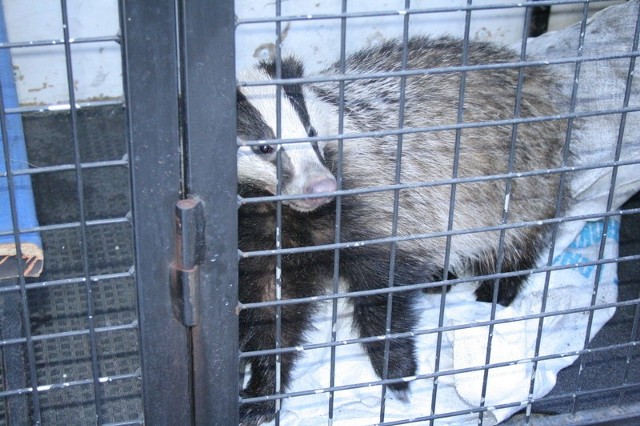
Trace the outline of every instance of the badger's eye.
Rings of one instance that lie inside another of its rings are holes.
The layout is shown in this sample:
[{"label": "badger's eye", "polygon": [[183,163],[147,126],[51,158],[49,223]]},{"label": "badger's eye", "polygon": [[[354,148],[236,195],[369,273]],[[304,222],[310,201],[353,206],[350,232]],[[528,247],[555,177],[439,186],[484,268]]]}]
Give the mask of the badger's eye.
[{"label": "badger's eye", "polygon": [[314,137],[317,136],[317,132],[313,126],[309,126],[308,132],[308,136],[310,137]]},{"label": "badger's eye", "polygon": [[274,152],[274,150],[273,146],[269,145],[260,145],[256,147],[255,147],[260,153],[265,154],[269,154]]}]

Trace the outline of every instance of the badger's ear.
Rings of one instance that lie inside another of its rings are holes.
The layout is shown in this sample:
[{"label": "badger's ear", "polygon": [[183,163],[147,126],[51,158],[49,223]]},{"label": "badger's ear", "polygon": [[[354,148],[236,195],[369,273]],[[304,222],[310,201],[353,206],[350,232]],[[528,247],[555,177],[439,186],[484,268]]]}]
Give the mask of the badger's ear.
[{"label": "badger's ear", "polygon": [[[304,74],[304,66],[300,60],[292,56],[288,56],[281,59],[281,79],[303,78]],[[274,60],[266,60],[259,63],[258,67],[263,70],[272,78],[276,78],[276,64]]]},{"label": "badger's ear", "polygon": [[294,57],[289,57],[283,58],[282,65],[282,77],[286,79],[298,78],[302,78],[304,75],[304,67],[301,61]]}]

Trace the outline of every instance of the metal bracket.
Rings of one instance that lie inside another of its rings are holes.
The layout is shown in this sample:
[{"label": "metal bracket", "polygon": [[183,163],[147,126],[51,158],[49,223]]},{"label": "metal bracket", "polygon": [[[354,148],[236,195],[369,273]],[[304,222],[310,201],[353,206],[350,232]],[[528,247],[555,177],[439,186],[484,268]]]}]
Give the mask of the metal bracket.
[{"label": "metal bracket", "polygon": [[172,296],[174,312],[186,327],[191,327],[198,324],[198,316],[197,302],[200,284],[200,265],[204,262],[205,250],[205,220],[203,202],[196,196],[191,196],[176,203],[176,258],[172,283]]}]

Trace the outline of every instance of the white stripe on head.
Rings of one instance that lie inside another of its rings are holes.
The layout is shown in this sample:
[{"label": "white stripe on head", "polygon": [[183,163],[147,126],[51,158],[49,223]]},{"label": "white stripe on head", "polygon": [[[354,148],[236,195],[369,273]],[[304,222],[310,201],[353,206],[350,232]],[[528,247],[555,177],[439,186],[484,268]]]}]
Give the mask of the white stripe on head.
[{"label": "white stripe on head", "polygon": [[[307,142],[280,143],[278,146],[281,150],[282,178],[282,195],[292,195],[322,193],[334,191],[336,187],[335,178],[326,167],[311,143]],[[274,135],[279,135],[281,139],[299,139],[307,137],[307,131],[298,113],[285,93],[284,89],[280,89],[280,126],[278,131],[276,96],[278,91],[275,85],[266,85],[262,86],[247,86],[240,88],[243,94],[260,115],[265,124],[273,130]],[[277,172],[275,164],[275,151],[272,155],[256,153],[255,147],[241,146],[238,150],[238,172],[240,180],[244,179],[263,186],[268,192],[276,194]],[[331,197],[290,200],[284,202],[301,211],[310,211],[329,201]],[[271,79],[267,73],[259,69],[254,69],[243,75],[243,81],[267,81]],[[281,141],[277,138],[272,145]],[[267,140],[261,142],[269,144]]]}]

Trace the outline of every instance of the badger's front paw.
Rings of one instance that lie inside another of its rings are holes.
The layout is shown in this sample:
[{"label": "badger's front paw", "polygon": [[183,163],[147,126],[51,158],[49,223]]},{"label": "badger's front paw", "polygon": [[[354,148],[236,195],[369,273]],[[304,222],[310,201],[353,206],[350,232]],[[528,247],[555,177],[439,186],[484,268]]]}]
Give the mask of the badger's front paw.
[{"label": "badger's front paw", "polygon": [[[240,426],[256,426],[271,421],[275,416],[275,401],[263,401],[261,402],[255,402],[243,404],[240,405]],[[248,395],[241,395],[244,397],[251,397]]]},{"label": "badger's front paw", "polygon": [[394,383],[387,385],[393,392],[398,400],[405,403],[408,403],[410,399],[409,394],[409,383],[403,382],[398,383]]}]

